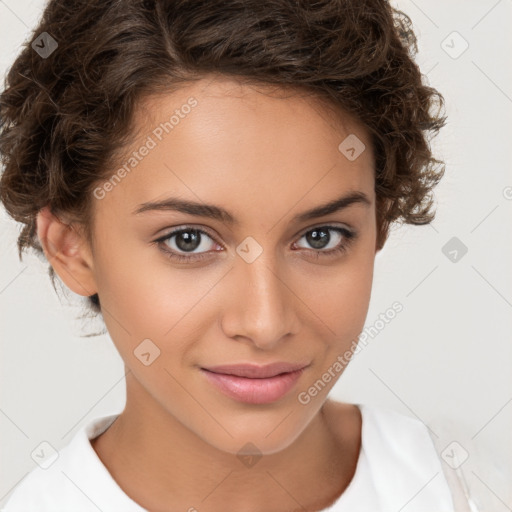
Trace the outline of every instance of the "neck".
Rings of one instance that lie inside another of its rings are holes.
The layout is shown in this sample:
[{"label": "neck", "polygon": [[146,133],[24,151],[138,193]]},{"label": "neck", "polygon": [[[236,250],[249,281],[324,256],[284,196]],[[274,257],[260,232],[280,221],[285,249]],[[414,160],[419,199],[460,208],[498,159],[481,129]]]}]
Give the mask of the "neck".
[{"label": "neck", "polygon": [[171,502],[175,510],[198,510],[279,511],[314,507],[323,508],[338,498],[350,481],[355,471],[359,450],[360,427],[328,400],[296,440],[283,450],[255,459],[245,460],[216,448],[198,436],[166,411],[135,382],[127,376],[127,402],[123,412],[106,432],[91,443],[102,461],[125,493],[142,506],[151,510],[165,510]]}]

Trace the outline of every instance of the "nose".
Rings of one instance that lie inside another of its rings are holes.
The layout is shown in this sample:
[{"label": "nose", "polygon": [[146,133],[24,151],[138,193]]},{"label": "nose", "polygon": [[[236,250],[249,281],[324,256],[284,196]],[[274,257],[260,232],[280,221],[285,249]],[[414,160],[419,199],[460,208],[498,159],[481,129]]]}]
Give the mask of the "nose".
[{"label": "nose", "polygon": [[254,261],[249,263],[242,258],[237,257],[233,269],[230,273],[229,298],[222,317],[221,325],[226,336],[250,343],[262,350],[273,350],[299,331],[299,320],[296,309],[299,300],[287,282],[284,273],[279,271],[276,264],[263,254]]}]

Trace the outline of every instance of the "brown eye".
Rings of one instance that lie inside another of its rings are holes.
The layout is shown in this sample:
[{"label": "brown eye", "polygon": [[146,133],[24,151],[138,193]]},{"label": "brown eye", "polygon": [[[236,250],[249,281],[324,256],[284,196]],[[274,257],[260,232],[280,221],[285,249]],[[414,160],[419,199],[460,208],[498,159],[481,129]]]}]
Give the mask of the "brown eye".
[{"label": "brown eye", "polygon": [[[156,240],[155,241],[165,252],[168,257],[181,261],[196,261],[208,256],[212,242],[215,242],[211,236],[205,231],[197,228],[187,227],[181,227]],[[203,249],[197,252],[193,252],[199,249]]]},{"label": "brown eye", "polygon": [[[305,232],[302,236],[314,252],[318,253],[318,256],[331,256],[346,251],[356,237],[356,233],[347,229],[333,226],[319,226]],[[334,231],[334,235],[330,234]]]}]

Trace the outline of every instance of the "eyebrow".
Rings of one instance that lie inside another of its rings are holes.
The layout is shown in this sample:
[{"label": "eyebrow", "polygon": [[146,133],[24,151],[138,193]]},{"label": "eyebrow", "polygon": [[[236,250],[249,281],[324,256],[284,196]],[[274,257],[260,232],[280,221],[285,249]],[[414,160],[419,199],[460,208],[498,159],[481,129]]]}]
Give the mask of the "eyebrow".
[{"label": "eyebrow", "polygon": [[[140,205],[132,214],[139,214],[154,211],[176,211],[196,216],[207,217],[231,224],[238,224],[239,222],[233,215],[223,208],[215,205],[195,202],[171,197],[160,201],[150,202],[146,202]],[[359,191],[355,191],[297,215],[291,220],[295,222],[302,222],[337,212],[355,204],[361,204],[368,207],[371,206],[371,202],[367,195]]]}]

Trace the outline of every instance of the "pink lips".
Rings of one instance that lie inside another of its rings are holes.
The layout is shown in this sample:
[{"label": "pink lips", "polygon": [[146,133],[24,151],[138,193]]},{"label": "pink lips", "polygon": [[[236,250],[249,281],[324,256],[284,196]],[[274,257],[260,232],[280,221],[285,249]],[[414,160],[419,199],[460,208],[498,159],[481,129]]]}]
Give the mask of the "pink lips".
[{"label": "pink lips", "polygon": [[200,369],[208,380],[222,392],[228,396],[244,403],[259,404],[270,403],[278,400],[291,390],[308,364],[276,363],[262,367],[251,365],[227,365]]}]

